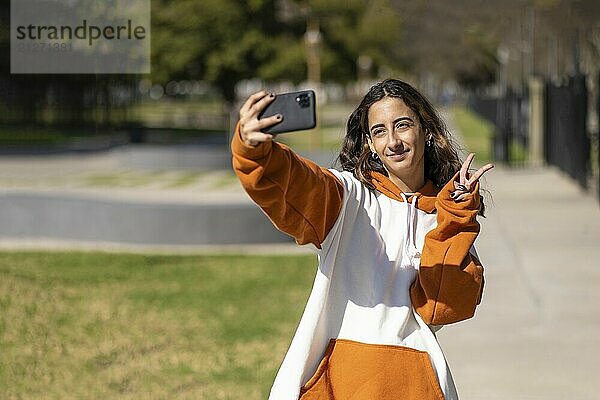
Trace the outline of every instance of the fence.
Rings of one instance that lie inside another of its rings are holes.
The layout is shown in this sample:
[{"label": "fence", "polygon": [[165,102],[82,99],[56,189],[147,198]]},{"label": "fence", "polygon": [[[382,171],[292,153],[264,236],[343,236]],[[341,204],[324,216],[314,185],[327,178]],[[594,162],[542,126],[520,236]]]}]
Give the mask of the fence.
[{"label": "fence", "polygon": [[508,90],[504,97],[497,98],[474,96],[470,98],[469,105],[474,111],[492,123],[496,128],[494,134],[492,146],[492,157],[494,161],[510,163],[514,164],[524,161],[521,156],[515,157],[514,150],[519,149],[520,154],[528,145],[528,130],[527,97]]},{"label": "fence", "polygon": [[7,77],[0,76],[0,154],[43,154],[70,151],[98,151],[128,143],[175,144],[214,144],[225,145],[229,126],[229,112],[223,107],[218,107],[209,101],[197,100],[205,97],[166,97],[158,101],[141,90],[136,76],[77,75],[58,76],[36,75],[18,75]]},{"label": "fence", "polygon": [[[578,75],[570,78],[565,84],[559,85],[547,81],[544,86],[543,114],[544,118],[543,143],[544,161],[548,164],[558,167],[584,188],[589,188],[590,177],[597,177],[600,197],[600,166],[591,166],[591,141],[586,125],[588,117],[588,91],[585,75]],[[521,149],[525,152],[528,148],[529,133],[528,97],[509,91],[503,96],[494,98],[478,96],[472,96],[469,101],[469,106],[477,113],[494,124],[495,132],[492,144],[492,153],[494,161],[515,164],[516,158],[514,152]],[[596,135],[598,143],[593,159],[600,165],[600,141]],[[600,116],[600,98],[597,105]],[[600,87],[600,75],[597,81]]]},{"label": "fence", "polygon": [[588,177],[590,170],[590,141],[586,131],[587,107],[588,103],[585,76],[577,76],[569,79],[567,84],[558,86],[550,83],[546,85],[545,126],[545,159],[548,164],[556,166],[565,172],[580,184],[583,188],[588,188]]},{"label": "fence", "polygon": [[109,125],[113,123],[112,113],[120,111],[134,103],[137,99],[136,83],[132,78],[112,77],[102,77],[91,75],[67,75],[50,78],[46,75],[13,75],[5,78],[0,77],[0,123],[15,124],[26,124],[52,126],[75,126],[80,127],[88,124],[95,125],[99,124]]}]

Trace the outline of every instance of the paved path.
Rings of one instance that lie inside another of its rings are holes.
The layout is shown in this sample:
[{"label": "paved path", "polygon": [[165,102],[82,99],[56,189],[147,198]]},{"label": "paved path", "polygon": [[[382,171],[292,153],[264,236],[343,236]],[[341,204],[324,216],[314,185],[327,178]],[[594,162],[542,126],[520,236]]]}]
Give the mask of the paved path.
[{"label": "paved path", "polygon": [[463,400],[488,399],[598,399],[597,378],[600,353],[600,248],[600,209],[597,200],[585,193],[554,169],[507,169],[497,168],[487,174],[487,186],[494,199],[487,202],[487,218],[482,220],[482,229],[476,245],[485,268],[486,285],[483,300],[474,319],[446,327],[438,335],[444,348]]},{"label": "paved path", "polygon": [[[34,157],[0,157],[0,248],[30,248],[34,247],[53,248],[129,248],[134,251],[169,251],[203,251],[216,245],[260,243],[294,243],[289,237],[276,230],[241,188],[231,169],[208,171],[204,170],[172,169],[151,165],[147,168],[131,167],[129,157],[136,158],[136,151],[119,150],[91,155],[69,155]],[[160,164],[160,154],[156,154],[157,164]]]},{"label": "paved path", "polygon": [[[139,202],[164,202],[188,204],[215,200],[231,203],[248,200],[230,168],[210,171],[196,168],[173,168],[160,161],[162,157],[175,157],[178,153],[167,151],[163,153],[155,152],[155,165],[139,165],[150,164],[149,160],[144,163],[135,161],[146,154],[148,150],[135,151],[128,147],[96,154],[76,154],[37,156],[0,156],[0,190],[5,193],[29,193],[75,195],[85,195],[99,199],[129,200]],[[203,154],[196,154],[196,158],[202,158]]]}]

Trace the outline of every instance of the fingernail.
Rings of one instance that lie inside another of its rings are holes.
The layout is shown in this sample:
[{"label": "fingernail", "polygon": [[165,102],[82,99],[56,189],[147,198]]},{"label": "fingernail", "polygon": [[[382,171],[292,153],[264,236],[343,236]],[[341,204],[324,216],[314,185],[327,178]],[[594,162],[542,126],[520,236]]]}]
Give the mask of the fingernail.
[{"label": "fingernail", "polygon": [[269,96],[270,98],[274,98],[275,96],[274,92],[273,94],[272,92]]},{"label": "fingernail", "polygon": [[280,114],[276,116],[277,121],[278,120],[281,120],[282,118],[282,117]]}]

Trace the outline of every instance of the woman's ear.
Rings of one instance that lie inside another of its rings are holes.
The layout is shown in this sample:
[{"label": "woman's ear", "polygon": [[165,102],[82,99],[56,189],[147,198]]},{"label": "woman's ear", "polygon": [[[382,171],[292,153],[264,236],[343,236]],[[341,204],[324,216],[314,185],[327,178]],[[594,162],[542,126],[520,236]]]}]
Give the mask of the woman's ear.
[{"label": "woman's ear", "polygon": [[427,148],[431,148],[433,145],[433,134],[427,130],[426,131],[425,140],[425,144]]},{"label": "woman's ear", "polygon": [[428,128],[425,128],[425,142],[428,143],[432,141],[433,139],[433,135],[429,130]]}]

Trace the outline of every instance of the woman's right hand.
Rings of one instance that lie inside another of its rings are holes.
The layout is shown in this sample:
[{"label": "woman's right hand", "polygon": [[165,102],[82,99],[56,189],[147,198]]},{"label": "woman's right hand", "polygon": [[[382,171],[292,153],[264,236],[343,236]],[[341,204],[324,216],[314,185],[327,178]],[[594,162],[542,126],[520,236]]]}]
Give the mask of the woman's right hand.
[{"label": "woman's right hand", "polygon": [[282,121],[283,116],[280,114],[265,118],[259,119],[258,116],[276,97],[274,93],[268,93],[264,91],[260,91],[250,96],[240,109],[240,119],[239,121],[241,138],[245,144],[254,147],[261,143],[273,140],[274,135],[260,131]]}]

